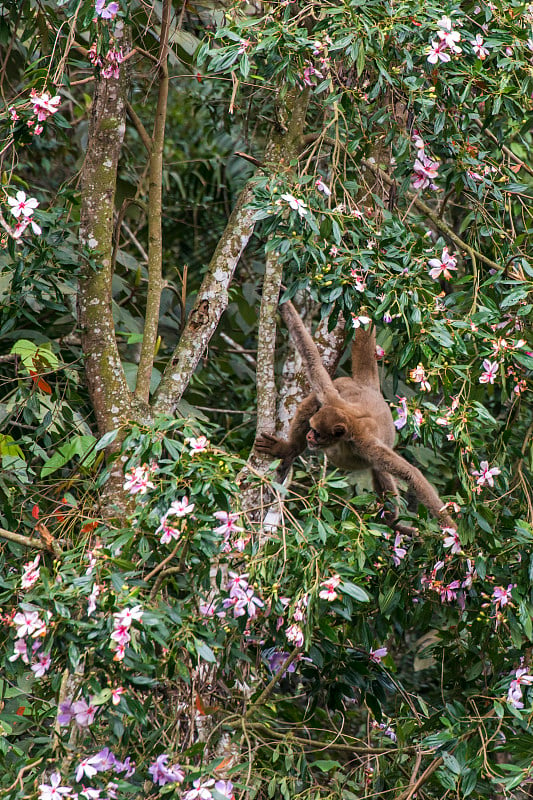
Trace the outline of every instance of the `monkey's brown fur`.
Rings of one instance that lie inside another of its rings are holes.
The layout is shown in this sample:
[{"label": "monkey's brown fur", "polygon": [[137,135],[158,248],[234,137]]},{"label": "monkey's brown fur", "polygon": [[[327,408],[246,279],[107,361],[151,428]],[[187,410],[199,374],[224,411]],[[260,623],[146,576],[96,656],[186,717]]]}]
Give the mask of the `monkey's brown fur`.
[{"label": "monkey's brown fur", "polygon": [[[418,498],[445,527],[456,528],[437,493],[421,472],[393,450],[395,429],[390,409],[381,394],[375,350],[375,331],[358,328],[352,347],[352,378],[331,379],[324,367],[315,344],[290,300],[282,305],[281,313],[302,357],[313,392],[302,401],[291,424],[288,442],[264,432],[258,436],[255,446],[258,452],[280,459],[282,474],[286,473],[293,461],[307,446],[311,449],[322,448],[334,465],[348,471],[371,470],[374,488],[380,497],[389,493],[398,497],[396,478],[405,479]],[[399,532],[412,533],[413,529],[396,523],[397,511],[389,514],[387,521]]]}]

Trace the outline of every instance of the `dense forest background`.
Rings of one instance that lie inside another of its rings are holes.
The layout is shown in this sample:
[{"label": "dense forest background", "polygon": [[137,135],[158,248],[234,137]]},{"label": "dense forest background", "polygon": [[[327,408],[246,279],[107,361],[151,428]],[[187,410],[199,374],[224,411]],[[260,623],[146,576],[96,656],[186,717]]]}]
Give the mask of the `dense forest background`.
[{"label": "dense forest background", "polygon": [[[533,58],[533,6],[520,2],[421,2],[417,0],[287,0],[227,3],[129,0],[8,0],[0,5],[0,458],[0,798],[133,798],[334,800],[532,797],[533,571],[531,259]],[[258,432],[286,435],[297,405],[309,390],[306,375],[277,311],[290,298],[312,332],[330,374],[349,375],[349,343],[359,328],[375,324],[382,390],[394,413],[398,452],[421,469],[444,499],[457,528],[443,529],[403,486],[400,519],[417,530],[412,536],[393,531],[367,476],[336,471],[319,455],[306,452],[283,482],[272,463],[252,450]]]}]

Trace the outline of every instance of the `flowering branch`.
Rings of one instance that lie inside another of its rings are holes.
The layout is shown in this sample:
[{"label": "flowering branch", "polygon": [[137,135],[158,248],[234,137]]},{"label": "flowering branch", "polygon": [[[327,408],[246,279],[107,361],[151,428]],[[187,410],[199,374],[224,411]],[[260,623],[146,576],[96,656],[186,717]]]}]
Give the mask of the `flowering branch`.
[{"label": "flowering branch", "polygon": [[[467,252],[473,260],[477,259],[494,269],[501,271],[501,265],[484,255],[468,244],[457,235],[450,226],[445,223],[433,210],[416,195],[406,192],[406,196],[412,200],[412,204],[428,217],[438,229],[444,233],[460,248]],[[389,175],[376,164],[362,158],[360,163],[376,175],[382,178],[387,185],[392,186],[395,182]]]}]

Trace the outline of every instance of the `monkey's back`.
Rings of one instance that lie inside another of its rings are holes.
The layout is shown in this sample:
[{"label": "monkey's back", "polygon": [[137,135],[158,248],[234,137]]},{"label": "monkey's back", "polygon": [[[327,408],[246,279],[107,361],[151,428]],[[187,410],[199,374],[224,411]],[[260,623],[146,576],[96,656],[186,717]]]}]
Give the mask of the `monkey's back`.
[{"label": "monkey's back", "polygon": [[362,423],[370,416],[376,428],[373,432],[383,443],[390,447],[394,445],[396,432],[391,411],[380,390],[368,385],[360,385],[350,378],[337,378],[333,382],[343,401],[349,404],[350,411],[359,415]]}]

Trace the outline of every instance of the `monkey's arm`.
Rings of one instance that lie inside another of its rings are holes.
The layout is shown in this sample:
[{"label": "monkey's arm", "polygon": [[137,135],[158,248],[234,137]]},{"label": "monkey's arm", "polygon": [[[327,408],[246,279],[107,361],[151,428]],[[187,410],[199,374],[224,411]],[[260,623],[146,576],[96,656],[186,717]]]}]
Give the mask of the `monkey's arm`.
[{"label": "monkey's arm", "polygon": [[299,405],[290,427],[288,440],[284,440],[267,433],[263,433],[258,436],[255,443],[255,448],[259,453],[271,456],[273,458],[281,459],[282,463],[280,469],[281,475],[284,476],[287,472],[295,458],[305,450],[307,445],[306,436],[309,429],[309,420],[316,412],[320,406],[319,401],[314,393],[305,398]]},{"label": "monkey's arm", "polygon": [[366,437],[351,443],[357,445],[357,449],[371,464],[374,471],[389,473],[398,478],[405,480],[412,488],[420,502],[425,505],[444,527],[450,527],[455,529],[456,525],[445,509],[445,505],[433,487],[420,471],[391,449],[374,437]]}]

